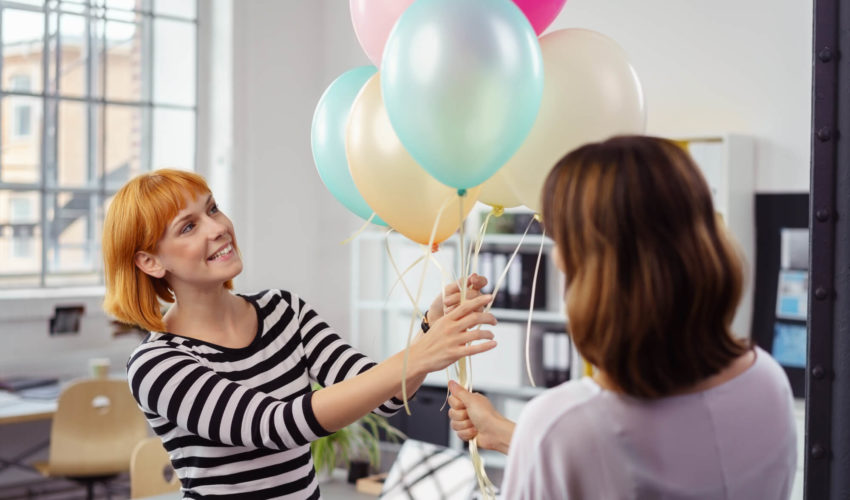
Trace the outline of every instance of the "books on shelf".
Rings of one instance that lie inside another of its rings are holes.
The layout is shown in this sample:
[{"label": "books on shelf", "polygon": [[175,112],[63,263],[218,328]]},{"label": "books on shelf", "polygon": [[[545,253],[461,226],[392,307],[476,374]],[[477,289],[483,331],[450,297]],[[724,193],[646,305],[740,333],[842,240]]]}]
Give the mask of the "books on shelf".
[{"label": "books on shelf", "polygon": [[[488,251],[480,251],[479,258],[479,274],[488,279],[488,284],[482,291],[486,293],[492,293],[498,279],[507,267],[506,276],[494,301],[493,307],[500,309],[529,309],[531,305],[532,287],[537,259],[537,254],[519,252],[508,267],[511,252],[503,251]],[[547,257],[542,255],[535,285],[534,302],[535,309],[545,308],[547,303]]]}]

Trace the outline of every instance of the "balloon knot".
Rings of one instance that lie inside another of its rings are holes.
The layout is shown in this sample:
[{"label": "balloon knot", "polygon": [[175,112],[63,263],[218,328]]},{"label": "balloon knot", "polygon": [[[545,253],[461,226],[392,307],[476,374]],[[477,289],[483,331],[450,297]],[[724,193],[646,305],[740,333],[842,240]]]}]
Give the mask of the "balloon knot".
[{"label": "balloon knot", "polygon": [[439,249],[439,243],[435,243],[437,242],[433,243],[431,247],[431,251],[432,253],[436,253]]},{"label": "balloon knot", "polygon": [[459,189],[457,190],[458,195],[462,197],[466,195],[467,194],[467,190],[463,188]]},{"label": "balloon knot", "polygon": [[542,218],[541,214],[537,213],[535,213],[533,217],[538,223],[542,223]]},{"label": "balloon knot", "polygon": [[500,205],[494,205],[492,209],[492,215],[495,217],[501,217],[504,213],[504,207]]}]

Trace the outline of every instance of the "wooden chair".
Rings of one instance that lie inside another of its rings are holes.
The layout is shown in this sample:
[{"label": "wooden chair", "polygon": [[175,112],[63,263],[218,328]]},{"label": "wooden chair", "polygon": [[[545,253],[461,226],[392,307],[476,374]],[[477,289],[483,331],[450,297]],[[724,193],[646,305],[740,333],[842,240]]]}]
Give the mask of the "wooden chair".
[{"label": "wooden chair", "polygon": [[130,473],[131,495],[132,499],[154,496],[176,491],[179,491],[181,484],[174,471],[168,454],[164,448],[159,437],[150,437],[138,443],[133,452],[130,464]]},{"label": "wooden chair", "polygon": [[148,424],[131,394],[126,380],[110,379],[88,379],[72,383],[60,393],[56,412],[52,421],[48,462],[32,464],[43,475],[50,477],[63,477],[86,484],[88,499],[93,498],[94,484],[100,482],[106,486],[107,481],[124,472],[129,472],[131,455],[137,443],[148,436]]}]

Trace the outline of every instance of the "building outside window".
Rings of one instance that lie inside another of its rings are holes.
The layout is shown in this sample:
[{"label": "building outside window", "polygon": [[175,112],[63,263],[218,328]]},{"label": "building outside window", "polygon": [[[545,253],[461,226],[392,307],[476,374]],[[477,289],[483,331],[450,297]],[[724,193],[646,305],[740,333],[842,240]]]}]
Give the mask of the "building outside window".
[{"label": "building outside window", "polygon": [[[13,110],[12,135],[17,138],[25,138],[31,134],[32,106],[27,102],[22,102],[16,104]],[[31,77],[28,75],[13,75],[10,79],[10,90],[28,94],[31,90]]]},{"label": "building outside window", "polygon": [[18,195],[10,200],[10,221],[12,232],[12,250],[11,254],[14,259],[24,259],[28,258],[34,254],[33,249],[34,229],[38,222],[34,215],[33,205],[38,201],[32,197],[25,197]]},{"label": "building outside window", "polygon": [[100,235],[104,214],[114,193],[133,176],[162,166],[195,170],[197,50],[197,0],[0,0],[0,46],[3,55],[0,70],[0,288],[72,286],[102,284],[101,242]]}]

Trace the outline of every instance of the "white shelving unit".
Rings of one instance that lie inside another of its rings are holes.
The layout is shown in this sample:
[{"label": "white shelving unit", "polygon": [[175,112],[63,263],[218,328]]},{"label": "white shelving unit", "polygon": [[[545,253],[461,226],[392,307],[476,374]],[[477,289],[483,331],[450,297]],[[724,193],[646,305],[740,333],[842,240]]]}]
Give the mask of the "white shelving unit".
[{"label": "white shelving unit", "polygon": [[744,261],[744,289],[741,301],[731,329],[740,337],[749,337],[751,328],[755,262],[755,216],[754,212],[755,198],[755,182],[754,141],[752,137],[738,134],[724,134],[678,138],[688,144],[688,150],[701,169],[712,192],[715,209],[722,217],[740,250]]}]

